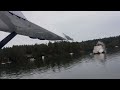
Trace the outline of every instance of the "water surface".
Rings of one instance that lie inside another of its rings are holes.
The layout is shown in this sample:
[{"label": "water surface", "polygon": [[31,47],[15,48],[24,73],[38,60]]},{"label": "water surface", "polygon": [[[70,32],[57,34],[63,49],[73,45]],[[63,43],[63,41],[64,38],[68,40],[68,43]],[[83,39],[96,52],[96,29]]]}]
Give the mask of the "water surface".
[{"label": "water surface", "polygon": [[116,52],[116,53],[107,54],[91,55],[84,55],[76,58],[72,58],[72,55],[70,59],[59,58],[57,59],[45,60],[38,62],[34,62],[36,61],[31,62],[27,65],[20,66],[18,65],[13,64],[1,65],[0,70],[0,78],[3,79],[120,79],[120,52]]}]

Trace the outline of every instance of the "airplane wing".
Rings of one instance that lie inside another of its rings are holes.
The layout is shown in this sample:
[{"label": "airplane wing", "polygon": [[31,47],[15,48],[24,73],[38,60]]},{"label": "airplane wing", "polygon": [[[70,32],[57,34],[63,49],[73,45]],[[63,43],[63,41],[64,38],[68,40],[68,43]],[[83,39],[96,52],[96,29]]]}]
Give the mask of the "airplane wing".
[{"label": "airplane wing", "polygon": [[26,17],[21,13],[23,12],[17,11],[0,11],[0,30],[6,32],[16,32],[18,34],[28,36],[33,39],[48,40],[67,40],[62,37],[57,35],[56,34],[49,31],[31,22],[26,19]]}]

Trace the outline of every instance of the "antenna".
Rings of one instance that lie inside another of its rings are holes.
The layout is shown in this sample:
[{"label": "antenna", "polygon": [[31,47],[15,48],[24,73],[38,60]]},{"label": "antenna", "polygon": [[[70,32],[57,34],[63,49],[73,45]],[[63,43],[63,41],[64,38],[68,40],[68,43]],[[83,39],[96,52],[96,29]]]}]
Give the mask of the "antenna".
[{"label": "antenna", "polygon": [[67,40],[71,40],[74,41],[72,40],[74,39],[69,36],[63,33],[63,34]]}]

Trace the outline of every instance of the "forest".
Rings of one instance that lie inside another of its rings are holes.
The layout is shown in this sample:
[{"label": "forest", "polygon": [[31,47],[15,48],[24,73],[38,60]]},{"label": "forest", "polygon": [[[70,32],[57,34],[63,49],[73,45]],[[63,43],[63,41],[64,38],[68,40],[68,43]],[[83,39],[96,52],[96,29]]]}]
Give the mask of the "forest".
[{"label": "forest", "polygon": [[49,59],[54,57],[55,58],[68,58],[68,60],[71,56],[70,53],[73,53],[73,57],[76,56],[74,57],[78,56],[79,57],[83,55],[84,54],[88,54],[92,53],[93,48],[96,44],[99,41],[103,41],[101,42],[105,43],[107,50],[108,53],[112,51],[112,52],[117,51],[119,51],[120,49],[120,36],[116,36],[112,37],[98,39],[90,40],[79,42],[60,41],[53,42],[55,43],[50,42],[47,44],[43,44],[27,45],[23,45],[10,47],[6,47],[0,50],[0,60],[1,64],[4,60],[4,62],[8,61],[8,60],[13,62],[16,63],[27,63],[30,58],[34,58],[36,60],[42,60],[42,56],[45,56],[45,59]]}]

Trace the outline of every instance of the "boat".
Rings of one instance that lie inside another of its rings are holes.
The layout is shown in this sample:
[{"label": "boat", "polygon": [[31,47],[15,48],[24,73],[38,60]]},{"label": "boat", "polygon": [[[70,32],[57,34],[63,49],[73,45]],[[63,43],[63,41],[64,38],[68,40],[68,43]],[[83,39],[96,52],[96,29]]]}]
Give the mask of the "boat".
[{"label": "boat", "polygon": [[103,42],[99,41],[98,41],[96,45],[95,47],[94,45],[93,54],[99,54],[106,53],[106,51],[105,44]]}]

